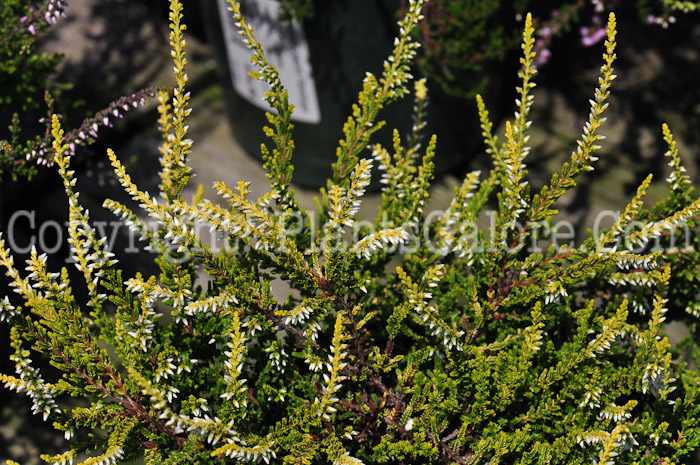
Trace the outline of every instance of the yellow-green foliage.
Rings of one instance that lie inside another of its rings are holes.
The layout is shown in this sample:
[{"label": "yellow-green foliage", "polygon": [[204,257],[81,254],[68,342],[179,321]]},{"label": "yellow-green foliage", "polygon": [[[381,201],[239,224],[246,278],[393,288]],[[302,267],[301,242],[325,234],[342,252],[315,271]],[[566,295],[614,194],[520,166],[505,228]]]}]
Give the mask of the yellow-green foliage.
[{"label": "yellow-green foliage", "polygon": [[[435,139],[420,148],[427,96],[424,80],[415,84],[416,125],[404,143],[396,131],[392,148],[370,145],[380,108],[409,93],[410,65],[416,49],[411,32],[421,18],[422,0],[412,0],[381,77],[368,75],[339,144],[334,172],[314,211],[301,210],[290,184],[294,143],[287,93],[234,0],[229,4],[259,70],[253,76],[270,84],[266,99],[277,112],[268,116],[272,145],[261,150],[272,191],[257,199],[250,197],[249,184],[242,180],[235,189],[216,183],[221,202],[202,199],[201,192],[189,203],[182,194],[192,174],[187,159],[197,148],[187,136],[188,101],[185,46],[180,1],[171,0],[171,42],[177,84],[172,97],[160,92],[161,164],[159,195],[153,196],[136,186],[114,152],[107,153],[122,187],[158,226],[154,232],[129,207],[107,199],[104,204],[155,249],[161,275],[125,277],[80,204],[60,117],[52,116],[53,156],[64,183],[70,215],[69,242],[88,297],[84,303],[74,297],[68,271],[49,272],[45,256],[33,251],[23,274],[0,236],[0,259],[16,295],[0,300],[0,318],[9,322],[16,376],[0,375],[5,386],[30,395],[35,413],[45,416],[71,441],[67,453],[43,459],[51,463],[110,464],[142,457],[150,464],[273,463],[290,464],[487,464],[682,463],[700,442],[699,376],[677,361],[662,328],[667,315],[696,323],[697,234],[682,251],[671,246],[697,219],[700,201],[693,198],[671,131],[663,126],[671,168],[669,197],[649,211],[643,204],[649,177],[611,229],[567,248],[553,242],[549,228],[556,200],[574,186],[576,177],[593,170],[612,81],[616,41],[615,16],[610,16],[601,73],[583,133],[569,160],[542,190],[531,194],[525,171],[534,83],[532,19],[526,16],[516,114],[500,139],[493,134],[484,100],[477,98],[485,144],[494,164],[490,174],[469,173],[438,221],[426,221]],[[383,197],[374,229],[364,225],[349,234],[376,161],[383,172]],[[228,245],[220,251],[203,242],[194,232],[196,222],[209,225]],[[491,229],[481,232],[476,221],[494,196],[499,206]],[[48,357],[55,369],[40,373],[31,360],[37,356]],[[532,238],[553,244],[543,253],[525,246]],[[273,281],[284,281],[291,289],[286,298],[272,291]]]}]

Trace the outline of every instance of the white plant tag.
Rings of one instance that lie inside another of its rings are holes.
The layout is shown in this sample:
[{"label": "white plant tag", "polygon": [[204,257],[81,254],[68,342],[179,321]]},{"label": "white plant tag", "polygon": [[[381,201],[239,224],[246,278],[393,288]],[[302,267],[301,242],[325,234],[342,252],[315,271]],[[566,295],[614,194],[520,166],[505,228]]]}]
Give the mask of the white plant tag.
[{"label": "white plant tag", "polygon": [[[267,61],[276,67],[282,82],[288,92],[290,104],[294,105],[293,120],[312,124],[321,122],[321,115],[311,66],[309,49],[301,25],[296,22],[280,21],[280,7],[276,0],[241,0],[241,7],[247,21],[252,27],[256,38],[262,45]],[[250,60],[251,52],[245,45],[230,11],[227,0],[217,0],[220,14],[232,83],[236,92],[248,101],[266,111],[274,111],[263,99],[263,95],[269,88],[268,84],[250,77],[248,72],[256,70]]]}]

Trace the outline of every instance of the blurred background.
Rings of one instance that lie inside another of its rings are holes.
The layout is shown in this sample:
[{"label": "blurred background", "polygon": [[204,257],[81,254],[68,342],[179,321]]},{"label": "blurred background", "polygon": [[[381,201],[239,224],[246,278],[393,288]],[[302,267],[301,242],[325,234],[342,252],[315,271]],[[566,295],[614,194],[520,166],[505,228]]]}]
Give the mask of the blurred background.
[{"label": "blurred background", "polygon": [[[561,199],[560,210],[581,232],[604,210],[622,210],[648,172],[655,174],[650,199],[665,195],[668,170],[660,124],[669,123],[691,178],[697,183],[700,154],[700,13],[665,12],[652,2],[516,2],[504,5],[497,0],[474,2],[433,1],[417,36],[424,44],[415,75],[427,74],[431,103],[428,110],[429,130],[438,133],[438,176],[430,209],[445,208],[466,170],[489,170],[489,160],[483,151],[474,95],[482,92],[499,135],[503,120],[513,114],[523,13],[533,11],[537,26],[538,70],[528,164],[530,183],[537,189],[570,157],[588,114],[604,50],[601,32],[611,8],[618,14],[617,80],[613,84],[603,147],[595,171],[581,178],[576,192]],[[154,85],[173,84],[168,29],[168,2],[148,0],[72,0],[57,23],[36,32],[35,54],[59,54],[54,71],[45,73],[67,132],[121,97]],[[405,6],[402,0],[285,1],[271,24],[285,24],[284,17],[296,17],[304,40],[320,108],[320,122],[297,122],[296,179],[302,204],[309,207],[328,173],[342,125],[367,69],[378,74],[396,33],[395,20]],[[213,199],[212,181],[250,180],[252,197],[268,191],[268,183],[260,166],[259,144],[264,141],[261,126],[264,112],[234,89],[222,25],[215,1],[185,0],[189,86],[191,93],[194,185],[203,184],[206,196]],[[129,203],[110,171],[105,149],[113,148],[141,189],[152,191],[157,185],[159,135],[155,99],[148,98],[144,105],[109,119],[113,127],[99,127],[95,143],[77,148],[74,161],[81,198],[93,219],[114,233],[116,253],[132,246],[132,239],[101,206],[106,197]],[[13,235],[18,260],[27,255],[33,241],[42,243],[54,270],[64,265],[69,254],[61,226],[67,219],[67,204],[55,168],[39,166],[29,180],[25,175],[13,180],[6,163],[0,184],[0,230]],[[31,402],[4,389],[0,395],[0,462],[9,458],[26,465],[38,464],[38,454],[64,451],[63,439],[37,417],[29,415]],[[37,120],[47,114],[40,85],[27,90],[33,102],[0,102],[0,140],[11,138],[6,129],[20,104],[21,140],[44,136],[44,125]],[[404,135],[410,131],[410,98],[379,115],[389,122],[377,137],[386,144],[394,126]],[[154,270],[149,254],[121,256],[126,275]],[[0,323],[0,371],[12,375],[6,325]],[[371,217],[380,195],[371,193],[362,214]],[[5,23],[1,31],[9,38],[18,24]],[[250,1],[243,4],[252,15],[263,16]],[[0,297],[6,293],[6,282],[0,279]],[[299,32],[289,31],[280,37],[297,37]],[[4,9],[24,2],[8,0]],[[7,83],[5,93],[18,92]]]}]

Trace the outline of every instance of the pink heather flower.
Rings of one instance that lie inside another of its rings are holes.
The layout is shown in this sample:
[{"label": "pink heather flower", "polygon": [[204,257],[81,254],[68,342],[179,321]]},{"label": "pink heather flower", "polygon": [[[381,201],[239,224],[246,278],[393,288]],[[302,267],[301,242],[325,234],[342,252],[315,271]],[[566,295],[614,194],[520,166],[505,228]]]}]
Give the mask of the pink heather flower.
[{"label": "pink heather flower", "polygon": [[539,68],[548,62],[551,57],[551,51],[545,47],[545,41],[542,39],[537,39],[535,43],[533,48],[535,53],[534,66],[535,68]]},{"label": "pink heather flower", "polygon": [[36,30],[34,25],[30,25],[28,28],[28,30],[32,35],[36,35]]},{"label": "pink heather flower", "polygon": [[592,31],[586,27],[580,29],[581,35],[581,41],[584,46],[589,47],[594,45],[602,40],[607,35],[607,31],[603,28],[599,28]]},{"label": "pink heather flower", "polygon": [[543,65],[547,63],[551,57],[551,52],[550,50],[546,48],[542,48],[536,55],[534,62],[535,67],[538,68]]}]

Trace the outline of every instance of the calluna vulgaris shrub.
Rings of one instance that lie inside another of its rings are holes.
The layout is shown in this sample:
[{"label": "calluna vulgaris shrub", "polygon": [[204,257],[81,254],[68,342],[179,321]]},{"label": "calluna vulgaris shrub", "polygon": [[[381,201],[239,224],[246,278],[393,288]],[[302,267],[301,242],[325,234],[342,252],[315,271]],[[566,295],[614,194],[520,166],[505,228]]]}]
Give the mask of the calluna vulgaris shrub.
[{"label": "calluna vulgaris shrub", "polygon": [[[29,0],[4,0],[0,6],[0,118],[4,124],[5,111],[29,110],[37,108],[45,91],[58,92],[60,86],[50,83],[49,76],[54,73],[62,56],[37,53],[35,49],[35,36],[55,23],[64,15],[65,2],[61,0],[48,0],[41,3]],[[9,128],[9,141],[0,139],[0,182],[3,174],[9,173],[15,179],[20,176],[29,176],[36,170],[35,166],[25,161],[26,155],[32,150],[20,143],[21,134],[19,113],[14,113]],[[5,126],[0,131],[0,138],[6,137]]]},{"label": "calluna vulgaris shrub", "polygon": [[[70,154],[58,116],[52,116],[52,151],[68,197],[70,245],[89,298],[84,306],[74,295],[67,270],[49,272],[46,256],[32,251],[24,274],[3,242],[0,257],[16,295],[0,302],[0,316],[10,324],[16,374],[0,376],[7,387],[30,395],[34,412],[47,419],[71,441],[70,451],[43,460],[54,463],[106,464],[142,457],[150,464],[274,463],[287,464],[481,464],[682,463],[699,446],[699,374],[678,360],[662,331],[665,314],[681,319],[698,308],[693,284],[698,278],[695,237],[689,236],[700,208],[700,200],[694,200],[670,130],[663,126],[671,169],[669,197],[650,210],[643,205],[649,177],[611,228],[572,247],[558,247],[553,240],[554,203],[594,166],[615,62],[615,15],[610,15],[600,76],[582,136],[569,161],[535,194],[527,183],[525,167],[533,83],[533,26],[527,16],[516,111],[501,143],[493,133],[483,100],[477,100],[484,136],[494,166],[489,174],[469,173],[443,216],[425,223],[436,139],[421,148],[419,141],[426,98],[424,82],[416,82],[416,125],[404,144],[397,133],[393,148],[370,145],[371,158],[360,158],[381,124],[376,116],[384,106],[408,93],[411,63],[417,46],[410,32],[421,19],[422,0],[412,1],[381,77],[367,75],[356,106],[344,126],[333,174],[313,210],[301,209],[290,186],[294,145],[286,92],[234,0],[230,6],[259,71],[253,75],[271,85],[265,98],[276,111],[265,130],[274,144],[261,150],[272,190],[258,199],[249,197],[249,183],[241,180],[235,188],[216,183],[222,204],[197,196],[190,202],[182,194],[193,173],[187,163],[194,145],[187,137],[188,101],[181,3],[171,0],[171,41],[177,84],[172,98],[160,91],[161,163],[159,194],[154,196],[136,186],[113,151],[108,154],[121,185],[159,227],[154,231],[125,205],[107,199],[107,206],[157,251],[161,275],[125,277],[80,204]],[[375,162],[383,172],[382,203],[373,227],[353,224]],[[226,248],[203,242],[194,232],[199,223],[217,231]],[[475,222],[493,198],[497,204],[492,226],[484,233]],[[56,370],[40,373],[31,360],[47,356]],[[287,297],[271,290],[277,281],[288,285]],[[540,253],[531,244],[552,243]]]},{"label": "calluna vulgaris shrub", "polygon": [[[4,0],[0,6],[0,118],[5,110],[33,110],[38,108],[42,94],[50,115],[56,111],[54,97],[67,87],[57,84],[50,79],[62,57],[58,55],[39,54],[35,49],[36,36],[66,16],[67,1],[62,0]],[[26,115],[21,122],[19,113],[14,112],[6,134],[4,128],[0,129],[0,136],[8,139],[0,139],[0,182],[5,175],[14,180],[24,177],[31,178],[37,171],[39,165],[53,165],[51,150],[51,118],[39,118],[39,132]],[[145,103],[145,98],[155,96],[158,88],[150,87],[120,98],[92,116],[84,119],[80,125],[63,137],[73,153],[76,146],[86,146],[94,143],[101,127],[111,127],[114,119],[121,118],[124,113]]]}]

